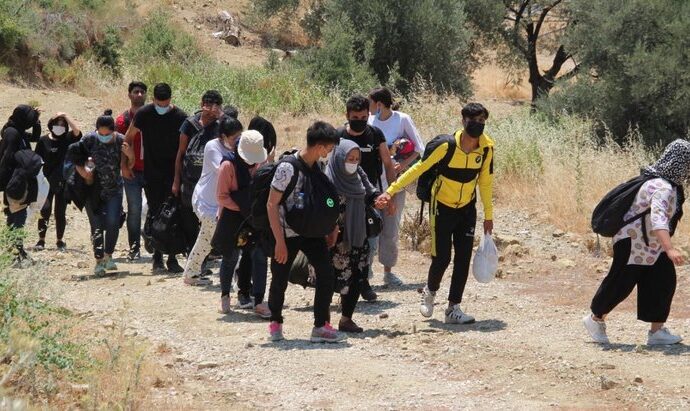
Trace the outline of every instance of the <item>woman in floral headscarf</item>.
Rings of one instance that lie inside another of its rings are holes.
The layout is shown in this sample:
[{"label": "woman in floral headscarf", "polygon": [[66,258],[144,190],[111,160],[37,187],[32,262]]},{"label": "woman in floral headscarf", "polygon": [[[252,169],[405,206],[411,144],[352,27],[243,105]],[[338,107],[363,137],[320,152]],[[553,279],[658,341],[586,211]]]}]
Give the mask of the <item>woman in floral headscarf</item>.
[{"label": "woman in floral headscarf", "polygon": [[[610,312],[630,294],[636,285],[638,290],[637,316],[639,320],[652,323],[647,340],[647,345],[663,345],[679,343],[683,338],[671,333],[664,325],[669,315],[676,284],[675,265],[684,264],[683,256],[672,244],[671,237],[681,216],[684,199],[683,187],[690,176],[690,142],[678,139],[669,144],[658,161],[642,170],[642,175],[648,178],[642,185],[629,211],[624,217],[625,221],[634,219],[614,236],[614,258],[609,272],[602,282],[591,303],[592,313],[583,319],[584,324],[593,340],[598,343],[609,343],[604,318]],[[642,214],[640,218],[633,218]]]}]

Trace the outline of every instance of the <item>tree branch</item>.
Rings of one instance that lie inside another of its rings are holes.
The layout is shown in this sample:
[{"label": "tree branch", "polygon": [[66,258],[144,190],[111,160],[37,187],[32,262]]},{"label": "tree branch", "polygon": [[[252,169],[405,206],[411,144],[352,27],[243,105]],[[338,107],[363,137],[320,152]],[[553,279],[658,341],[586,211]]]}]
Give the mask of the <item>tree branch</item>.
[{"label": "tree branch", "polygon": [[549,12],[560,3],[563,1],[561,0],[555,0],[551,5],[544,7],[541,14],[540,15],[536,25],[535,32],[536,36],[538,36],[540,32],[541,28],[541,27]]},{"label": "tree branch", "polygon": [[577,64],[573,69],[558,78],[557,81],[565,80],[569,80],[572,79],[575,75],[579,73],[581,66],[580,64]]}]

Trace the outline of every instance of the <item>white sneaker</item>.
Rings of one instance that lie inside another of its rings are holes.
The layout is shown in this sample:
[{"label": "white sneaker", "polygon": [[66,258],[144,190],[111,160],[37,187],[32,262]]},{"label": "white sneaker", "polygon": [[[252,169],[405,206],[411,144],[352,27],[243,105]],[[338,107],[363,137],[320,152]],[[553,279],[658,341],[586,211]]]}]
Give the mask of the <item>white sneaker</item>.
[{"label": "white sneaker", "polygon": [[459,304],[455,304],[450,308],[446,309],[445,314],[445,324],[470,324],[475,322],[475,318],[471,316],[464,313],[461,309]]},{"label": "white sneaker", "polygon": [[606,324],[602,321],[595,321],[590,313],[583,318],[583,324],[594,342],[601,344],[610,344],[608,337],[606,333]]},{"label": "white sneaker", "polygon": [[429,290],[427,285],[423,290],[422,295],[420,309],[420,313],[425,317],[431,317],[433,313],[434,301],[436,293]]},{"label": "white sneaker", "polygon": [[403,285],[403,281],[395,274],[391,272],[384,272],[383,278],[383,282],[385,286],[401,286]]},{"label": "white sneaker", "polygon": [[682,337],[677,335],[673,335],[666,327],[663,327],[657,331],[653,333],[649,330],[648,335],[647,345],[669,345],[676,344],[682,341]]}]

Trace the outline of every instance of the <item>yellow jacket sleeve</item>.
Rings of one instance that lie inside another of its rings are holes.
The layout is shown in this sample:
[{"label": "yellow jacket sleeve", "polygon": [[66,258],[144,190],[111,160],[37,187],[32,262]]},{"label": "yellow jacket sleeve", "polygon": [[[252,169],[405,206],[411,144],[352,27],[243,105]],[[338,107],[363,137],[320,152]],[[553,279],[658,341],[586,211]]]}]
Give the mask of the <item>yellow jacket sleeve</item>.
[{"label": "yellow jacket sleeve", "polygon": [[389,186],[386,192],[392,196],[403,190],[406,186],[410,184],[418,178],[426,171],[430,169],[434,165],[441,161],[446,154],[448,147],[448,143],[444,143],[439,146],[430,154],[428,158],[422,161],[418,162],[404,173],[395,181]]},{"label": "yellow jacket sleeve", "polygon": [[494,151],[493,147],[490,147],[486,158],[483,163],[478,180],[478,184],[481,200],[484,207],[485,220],[493,220],[493,161]]}]

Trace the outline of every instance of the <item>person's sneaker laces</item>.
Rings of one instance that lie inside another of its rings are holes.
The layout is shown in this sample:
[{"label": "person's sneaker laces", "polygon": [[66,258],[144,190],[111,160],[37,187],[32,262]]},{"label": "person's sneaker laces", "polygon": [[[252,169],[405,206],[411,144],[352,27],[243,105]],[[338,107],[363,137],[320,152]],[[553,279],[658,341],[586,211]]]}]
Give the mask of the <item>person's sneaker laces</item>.
[{"label": "person's sneaker laces", "polygon": [[383,278],[383,282],[385,286],[395,286],[395,287],[403,285],[403,281],[395,274],[391,272],[384,272]]},{"label": "person's sneaker laces", "polygon": [[39,239],[33,248],[34,251],[43,251],[45,248],[45,240],[41,239]]},{"label": "person's sneaker laces", "polygon": [[250,309],[254,307],[254,305],[253,301],[249,295],[242,293],[238,293],[238,308],[243,309]]},{"label": "person's sneaker laces", "polygon": [[67,245],[64,241],[60,240],[59,239],[56,243],[56,247],[58,251],[62,252],[66,252],[67,250]]},{"label": "person's sneaker laces", "polygon": [[420,311],[421,315],[428,318],[432,316],[434,307],[435,292],[431,292],[428,288],[428,286],[425,286],[422,292]]},{"label": "person's sneaker laces", "polygon": [[112,257],[106,257],[104,260],[104,265],[106,270],[109,271],[114,271],[118,269],[118,268],[116,264],[112,259]]},{"label": "person's sneaker laces", "polygon": [[196,276],[191,276],[193,277],[185,277],[184,280],[184,284],[192,286],[203,286],[212,285],[212,280],[208,278]]},{"label": "person's sneaker laces", "polygon": [[96,263],[96,264],[93,271],[93,275],[97,277],[101,277],[106,275],[106,269],[105,264],[102,260]]},{"label": "person's sneaker laces", "polygon": [[225,296],[221,296],[221,307],[220,312],[223,314],[229,314],[231,311],[231,299],[229,295]]},{"label": "person's sneaker laces", "polygon": [[321,327],[314,327],[311,334],[310,341],[314,343],[336,343],[342,341],[346,339],[346,335],[337,331],[328,323]]},{"label": "person's sneaker laces", "polygon": [[271,322],[269,325],[269,340],[275,342],[283,340],[284,338],[282,331],[282,324],[281,324],[277,322]]},{"label": "person's sneaker laces", "polygon": [[184,272],[184,270],[179,264],[176,258],[172,257],[174,258],[168,258],[166,266],[167,266],[167,270],[171,273],[179,274]]},{"label": "person's sneaker laces", "polygon": [[602,321],[595,321],[591,314],[587,314],[583,319],[583,324],[593,341],[600,344],[610,344],[609,339],[606,332],[606,324]]},{"label": "person's sneaker laces", "polygon": [[672,334],[666,327],[662,327],[662,328],[653,333],[650,330],[648,333],[647,345],[670,345],[679,343],[683,340],[681,336]]},{"label": "person's sneaker laces", "polygon": [[267,303],[263,303],[256,305],[254,308],[254,313],[258,315],[260,318],[265,319],[269,319],[271,315],[271,312],[269,308]]},{"label": "person's sneaker laces", "polygon": [[456,304],[451,307],[446,309],[445,314],[445,324],[470,324],[475,322],[475,318],[469,315],[464,313],[460,308],[459,304]]}]

